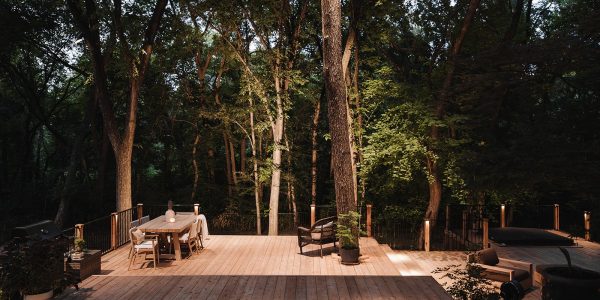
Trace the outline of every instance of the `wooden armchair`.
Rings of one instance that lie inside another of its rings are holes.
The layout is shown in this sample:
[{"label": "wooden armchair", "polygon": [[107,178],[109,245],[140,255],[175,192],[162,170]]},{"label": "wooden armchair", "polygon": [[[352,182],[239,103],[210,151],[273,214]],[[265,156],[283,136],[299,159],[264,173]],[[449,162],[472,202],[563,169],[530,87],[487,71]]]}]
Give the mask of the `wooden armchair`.
[{"label": "wooden armchair", "polygon": [[499,258],[494,248],[489,248],[469,255],[468,260],[474,263],[485,270],[482,274],[484,278],[494,281],[506,282],[514,280],[519,281],[524,291],[532,287],[533,264],[521,261]]},{"label": "wooden armchair", "polygon": [[136,257],[139,255],[144,254],[144,260],[147,260],[147,255],[152,254],[153,267],[156,269],[156,267],[159,262],[159,250],[158,235],[148,234],[144,234],[136,227],[129,229],[131,240],[130,239],[132,256],[131,254],[128,270],[130,270],[131,266],[135,261]]},{"label": "wooden armchair", "polygon": [[309,229],[302,227],[298,227],[298,245],[299,245],[301,254],[303,254],[303,247],[309,244],[313,244],[320,245],[320,256],[323,256],[323,244],[333,243],[335,248],[336,239],[336,227],[337,217],[329,217],[316,221],[314,225]]}]

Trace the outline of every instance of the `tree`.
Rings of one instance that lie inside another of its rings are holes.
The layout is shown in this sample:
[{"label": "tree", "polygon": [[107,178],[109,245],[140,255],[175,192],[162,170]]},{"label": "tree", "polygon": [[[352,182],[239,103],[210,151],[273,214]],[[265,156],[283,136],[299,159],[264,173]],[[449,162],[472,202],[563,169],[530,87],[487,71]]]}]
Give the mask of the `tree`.
[{"label": "tree", "polygon": [[111,96],[106,68],[109,58],[111,45],[103,45],[100,32],[101,26],[96,3],[92,1],[86,1],[85,10],[77,0],[67,0],[68,5],[77,26],[82,33],[91,56],[93,67],[94,81],[96,98],[100,107],[103,119],[103,125],[111,143],[116,160],[117,171],[116,176],[116,208],[118,212],[132,207],[132,201],[131,166],[135,133],[138,98],[150,60],[156,35],[167,4],[167,0],[158,0],[152,12],[151,17],[145,29],[142,46],[136,51],[132,52],[130,44],[127,40],[122,21],[122,4],[120,0],[114,0],[113,17],[111,26],[112,30],[111,34],[117,36],[109,38],[108,44],[110,43],[112,38],[118,39],[120,43],[123,59],[128,72],[129,86],[127,106],[123,132],[119,128],[113,100]]},{"label": "tree", "polygon": [[323,69],[328,105],[328,114],[332,145],[332,162],[337,210],[338,214],[343,214],[356,210],[354,182],[352,164],[352,152],[350,140],[350,127],[348,123],[346,93],[342,67],[341,32],[341,2],[333,0],[321,0],[322,18],[323,50]]},{"label": "tree", "polygon": [[[446,108],[450,100],[449,92],[455,73],[456,63],[466,36],[472,23],[481,0],[471,0],[468,7],[467,12],[458,35],[449,50],[447,71],[435,105],[435,117],[442,121],[446,114]],[[442,183],[436,155],[436,143],[438,143],[440,138],[439,125],[434,123],[431,128],[430,135],[432,146],[429,147],[426,159],[428,173],[431,177],[429,181],[429,201],[425,216],[426,219],[437,219],[437,215],[442,198]]]}]

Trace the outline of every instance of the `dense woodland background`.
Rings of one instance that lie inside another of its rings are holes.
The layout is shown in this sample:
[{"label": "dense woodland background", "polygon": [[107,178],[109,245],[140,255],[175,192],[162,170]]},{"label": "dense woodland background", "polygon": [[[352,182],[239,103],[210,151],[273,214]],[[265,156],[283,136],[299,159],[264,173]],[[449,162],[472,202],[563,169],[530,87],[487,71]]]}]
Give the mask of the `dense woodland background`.
[{"label": "dense woodland background", "polygon": [[[277,203],[279,212],[306,212],[312,200],[318,205],[335,204],[327,104],[323,75],[320,1],[293,0],[195,1],[180,0],[138,1],[32,1],[0,0],[0,215],[3,230],[44,218],[57,219],[65,226],[102,216],[137,203],[197,203],[212,218],[257,214],[268,215]],[[534,205],[552,203],[600,212],[600,2],[593,0],[499,0],[495,1],[405,0],[342,0],[343,63],[356,167],[358,204],[370,203],[387,218],[419,219],[437,214],[436,206],[448,203]],[[117,175],[125,170],[130,150],[131,196],[128,204],[126,182],[117,183]]]}]

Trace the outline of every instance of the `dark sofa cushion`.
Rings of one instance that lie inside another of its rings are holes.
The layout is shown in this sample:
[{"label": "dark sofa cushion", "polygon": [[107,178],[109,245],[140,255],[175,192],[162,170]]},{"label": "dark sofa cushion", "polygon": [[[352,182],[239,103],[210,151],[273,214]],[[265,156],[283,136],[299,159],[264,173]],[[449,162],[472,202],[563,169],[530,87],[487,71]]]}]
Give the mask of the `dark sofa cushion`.
[{"label": "dark sofa cushion", "polygon": [[486,265],[494,266],[498,264],[499,263],[499,259],[496,252],[493,248],[487,248],[489,249],[482,250],[477,252],[476,259],[478,263]]},{"label": "dark sofa cushion", "polygon": [[512,279],[520,282],[528,279],[530,276],[529,272],[525,270],[519,269],[512,269],[514,270],[513,277]]}]

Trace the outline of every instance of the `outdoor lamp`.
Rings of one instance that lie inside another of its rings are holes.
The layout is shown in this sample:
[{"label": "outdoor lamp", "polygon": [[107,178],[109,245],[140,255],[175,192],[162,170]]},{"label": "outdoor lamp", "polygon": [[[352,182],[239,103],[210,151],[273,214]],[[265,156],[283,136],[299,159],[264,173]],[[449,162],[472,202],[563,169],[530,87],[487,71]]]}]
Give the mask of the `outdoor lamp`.
[{"label": "outdoor lamp", "polygon": [[171,222],[171,223],[175,222],[175,213],[172,208],[173,206],[173,204],[171,200],[169,200],[168,203],[168,209],[165,213],[165,220],[167,220],[167,222]]}]

